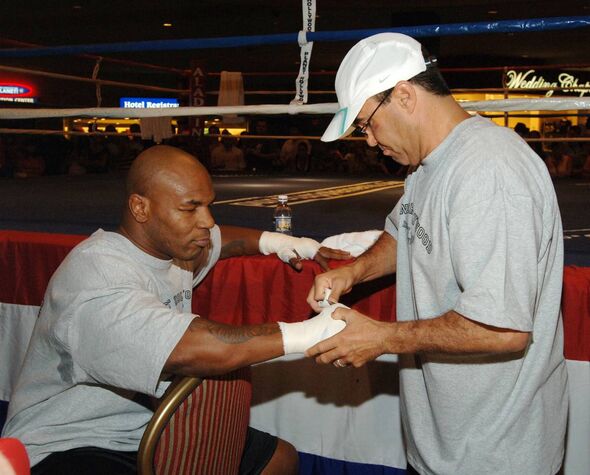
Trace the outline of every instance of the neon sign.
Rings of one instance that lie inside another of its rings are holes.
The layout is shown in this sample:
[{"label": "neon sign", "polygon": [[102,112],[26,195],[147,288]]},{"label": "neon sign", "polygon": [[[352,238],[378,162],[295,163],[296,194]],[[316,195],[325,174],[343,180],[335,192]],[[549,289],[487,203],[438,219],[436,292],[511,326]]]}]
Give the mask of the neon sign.
[{"label": "neon sign", "polygon": [[[506,72],[507,80],[507,87],[510,89],[532,89],[561,88],[561,93],[572,93],[579,94],[579,97],[584,97],[585,94],[590,94],[590,81],[584,82],[577,77],[569,73],[564,72],[559,74],[556,81],[547,80],[541,75],[536,74],[535,70],[528,70],[527,72],[511,70]],[[555,91],[551,90],[545,92],[545,97],[551,97]]]},{"label": "neon sign", "polygon": [[155,108],[170,108],[179,107],[179,103],[178,99],[170,98],[152,98],[130,97],[121,97],[120,100],[120,108],[134,108],[138,109]]},{"label": "neon sign", "polygon": [[32,85],[17,83],[6,83],[0,82],[0,101],[5,102],[35,103],[37,98],[35,97],[35,90]]},{"label": "neon sign", "polygon": [[17,96],[21,97],[30,96],[34,95],[33,87],[28,85],[23,84],[11,83],[0,83],[0,95],[5,96],[15,97]]}]

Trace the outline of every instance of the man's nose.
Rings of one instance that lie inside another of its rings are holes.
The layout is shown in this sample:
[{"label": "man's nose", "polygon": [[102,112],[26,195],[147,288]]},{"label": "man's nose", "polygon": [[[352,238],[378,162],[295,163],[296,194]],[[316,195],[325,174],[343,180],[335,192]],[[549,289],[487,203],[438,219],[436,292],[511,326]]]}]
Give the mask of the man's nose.
[{"label": "man's nose", "polygon": [[378,145],[378,143],[374,136],[369,126],[365,131],[366,137],[366,142],[368,146],[373,147]]},{"label": "man's nose", "polygon": [[197,225],[199,228],[203,228],[210,229],[215,225],[215,221],[213,217],[209,208],[205,208],[198,216]]}]

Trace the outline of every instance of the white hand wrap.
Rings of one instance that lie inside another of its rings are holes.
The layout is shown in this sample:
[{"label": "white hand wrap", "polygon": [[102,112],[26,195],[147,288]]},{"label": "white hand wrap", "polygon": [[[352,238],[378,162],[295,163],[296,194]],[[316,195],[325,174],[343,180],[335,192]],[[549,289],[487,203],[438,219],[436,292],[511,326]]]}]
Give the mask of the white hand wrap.
[{"label": "white hand wrap", "polygon": [[357,257],[373,245],[379,238],[383,232],[382,230],[371,230],[367,231],[344,233],[337,235],[331,236],[323,240],[321,244],[322,246],[348,251],[353,257]]},{"label": "white hand wrap", "polygon": [[317,343],[334,335],[341,331],[346,325],[345,321],[333,319],[331,316],[336,308],[350,308],[342,304],[337,303],[326,308],[319,314],[303,322],[292,323],[278,322],[282,334],[283,342],[283,346],[285,354],[298,353],[303,353],[309,348],[313,346]]},{"label": "white hand wrap", "polygon": [[264,231],[261,235],[259,241],[259,249],[262,254],[267,255],[274,253],[284,262],[288,263],[290,259],[297,257],[295,250],[302,259],[313,259],[321,246],[320,243],[310,238],[301,237],[301,238],[291,236],[280,233]]}]

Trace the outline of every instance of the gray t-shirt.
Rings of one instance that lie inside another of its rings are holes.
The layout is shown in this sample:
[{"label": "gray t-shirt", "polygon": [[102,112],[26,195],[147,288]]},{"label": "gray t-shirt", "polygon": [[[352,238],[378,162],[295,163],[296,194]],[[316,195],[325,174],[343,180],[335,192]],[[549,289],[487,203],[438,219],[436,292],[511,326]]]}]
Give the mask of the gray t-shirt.
[{"label": "gray t-shirt", "polygon": [[461,122],[406,180],[404,194],[386,221],[385,230],[397,239],[397,317],[399,321],[434,318],[452,310],[474,321],[500,328],[531,332],[531,342],[523,356],[503,355],[470,356],[442,354],[402,355],[400,372],[402,415],[409,461],[421,474],[477,474],[554,475],[559,469],[563,458],[567,408],[567,375],[563,352],[563,331],[560,309],[563,267],[563,244],[561,219],[553,186],[544,163],[512,130],[494,125],[490,120],[476,116]]},{"label": "gray t-shirt", "polygon": [[192,288],[202,279],[219,258],[221,239],[218,226],[211,231],[212,245],[206,266],[196,277],[167,260],[158,259],[145,253],[120,234],[99,230],[72,250],[50,280],[15,390],[10,401],[4,436],[19,438],[25,445],[33,466],[50,454],[78,447],[93,446],[122,451],[137,451],[145,427],[153,413],[136,399],[139,393],[157,397],[162,395],[169,383],[162,378],[162,369],[168,357],[195,316],[191,311]]}]

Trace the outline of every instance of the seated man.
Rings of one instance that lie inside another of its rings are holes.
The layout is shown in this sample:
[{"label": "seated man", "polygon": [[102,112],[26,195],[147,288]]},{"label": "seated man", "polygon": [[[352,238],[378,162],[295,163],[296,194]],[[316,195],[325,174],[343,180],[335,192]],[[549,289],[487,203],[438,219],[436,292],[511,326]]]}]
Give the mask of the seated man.
[{"label": "seated man", "polygon": [[[301,352],[314,343],[342,329],[343,325],[326,315],[294,324],[278,323],[239,327],[212,322],[191,313],[192,287],[200,282],[218,259],[240,254],[277,253],[284,259],[295,257],[323,259],[349,255],[321,247],[316,241],[241,228],[216,226],[209,208],[214,198],[211,180],[204,167],[192,156],[182,150],[167,146],[155,146],[141,153],[130,168],[127,180],[127,205],[117,232],[98,231],[74,248],[61,264],[49,283],[23,366],[10,402],[4,436],[20,439],[27,448],[34,474],[135,474],[138,445],[153,412],[137,399],[142,394],[159,398],[168,386],[165,375],[207,376],[221,374],[290,352]],[[245,450],[241,464],[250,468],[245,473],[288,474],[297,472],[297,454],[290,444],[252,429],[246,446],[255,448],[255,456]],[[293,260],[294,267],[302,266],[298,260]]]}]

